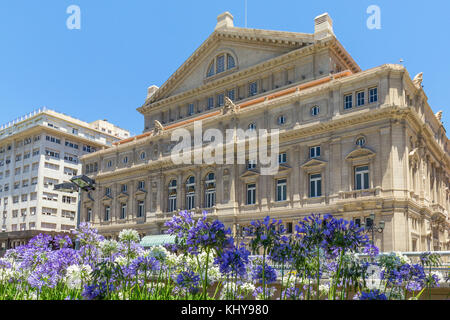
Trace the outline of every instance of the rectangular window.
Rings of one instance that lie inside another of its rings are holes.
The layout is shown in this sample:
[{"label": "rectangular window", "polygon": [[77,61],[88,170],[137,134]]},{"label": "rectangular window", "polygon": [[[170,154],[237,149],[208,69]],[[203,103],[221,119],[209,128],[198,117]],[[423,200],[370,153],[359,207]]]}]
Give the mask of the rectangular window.
[{"label": "rectangular window", "polygon": [[288,234],[292,234],[293,232],[293,224],[292,222],[288,222],[287,224],[286,222],[286,231]]},{"label": "rectangular window", "polygon": [[79,149],[79,145],[72,142],[68,140],[65,141],[65,146],[76,149]]},{"label": "rectangular window", "polygon": [[78,157],[76,155],[66,154],[64,156],[64,160],[75,164],[78,164]]},{"label": "rectangular window", "polygon": [[235,91],[233,88],[232,90],[228,90],[227,95],[230,100],[235,101]]},{"label": "rectangular window", "polygon": [[344,109],[351,109],[353,106],[353,95],[351,94],[349,94],[344,96]]},{"label": "rectangular window", "polygon": [[45,152],[46,156],[51,157],[57,159],[61,158],[60,157],[60,156],[59,152],[46,149]]},{"label": "rectangular window", "polygon": [[110,219],[110,206],[106,206],[105,208],[105,212],[104,221],[109,221]]},{"label": "rectangular window", "polygon": [[279,160],[278,158],[279,164],[286,164],[287,162],[287,153],[280,153],[279,156]]},{"label": "rectangular window", "polygon": [[369,90],[369,103],[374,103],[378,101],[378,89],[376,88],[372,88],[370,89]]},{"label": "rectangular window", "polygon": [[207,109],[209,110],[214,108],[214,97],[209,97],[207,103]]},{"label": "rectangular window", "polygon": [[247,169],[255,169],[256,167],[256,160],[248,160],[247,163]]},{"label": "rectangular window", "polygon": [[107,187],[106,189],[105,187],[105,195],[107,196],[111,196],[111,188]]},{"label": "rectangular window", "polygon": [[361,219],[359,218],[354,218],[354,223],[357,227],[361,227]]},{"label": "rectangular window", "polygon": [[145,190],[145,181],[139,181],[138,185],[138,189],[143,190]]},{"label": "rectangular window", "polygon": [[310,198],[321,197],[322,195],[322,191],[321,189],[322,185],[322,181],[321,174],[312,174],[314,175],[310,175]]},{"label": "rectangular window", "polygon": [[357,93],[357,106],[361,106],[365,104],[365,92],[363,91]]},{"label": "rectangular window", "polygon": [[281,180],[277,180],[276,199],[276,201],[286,201],[287,199],[287,179],[279,179]]},{"label": "rectangular window", "polygon": [[87,209],[86,220],[88,222],[90,222],[92,218],[92,209],[90,208]]},{"label": "rectangular window", "polygon": [[194,104],[192,103],[188,105],[188,115],[191,116],[194,114]]},{"label": "rectangular window", "polygon": [[220,73],[225,71],[225,56],[223,55],[221,55],[217,57],[216,66],[216,73]]},{"label": "rectangular window", "polygon": [[248,184],[247,187],[247,205],[252,205],[256,203],[256,184]]},{"label": "rectangular window", "polygon": [[145,205],[144,201],[139,201],[138,204],[138,211],[137,216],[140,217],[144,217],[145,211]]},{"label": "rectangular window", "polygon": [[258,88],[256,80],[255,82],[250,83],[249,86],[249,95],[250,97],[256,95],[258,91]]},{"label": "rectangular window", "polygon": [[224,94],[221,94],[217,95],[217,107],[222,107],[224,104]]},{"label": "rectangular window", "polygon": [[122,204],[121,206],[120,219],[124,219],[126,218],[127,210],[127,206],[126,204]]},{"label": "rectangular window", "polygon": [[369,189],[369,167],[367,166],[363,166],[359,167],[355,167],[355,190],[364,190]]},{"label": "rectangular window", "polygon": [[57,144],[61,144],[61,140],[55,137],[51,136],[46,136],[46,140]]},{"label": "rectangular window", "polygon": [[128,189],[127,185],[125,184],[123,184],[121,188],[121,189],[123,193],[127,193]]},{"label": "rectangular window", "polygon": [[177,207],[177,197],[176,192],[174,195],[170,195],[169,197],[168,212],[171,212],[176,211]]},{"label": "rectangular window", "polygon": [[215,203],[215,189],[207,189],[207,191],[205,193],[205,206],[206,208],[210,208],[214,207]]},{"label": "rectangular window", "polygon": [[319,146],[314,146],[316,147],[311,147],[310,150],[310,158],[312,159],[317,158],[321,156],[321,147]]}]

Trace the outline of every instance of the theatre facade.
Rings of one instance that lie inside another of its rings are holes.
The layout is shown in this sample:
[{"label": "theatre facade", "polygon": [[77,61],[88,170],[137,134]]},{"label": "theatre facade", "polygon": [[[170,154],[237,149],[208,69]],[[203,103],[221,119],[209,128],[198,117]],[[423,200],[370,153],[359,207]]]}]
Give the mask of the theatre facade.
[{"label": "theatre facade", "polygon": [[[199,214],[206,210],[212,218],[220,219],[236,233],[253,220],[270,216],[283,221],[290,233],[298,221],[311,214],[329,214],[366,225],[385,223],[383,233],[374,232],[374,243],[384,251],[407,251],[450,250],[450,222],[448,213],[450,201],[450,146],[442,120],[442,112],[433,113],[422,85],[423,74],[412,77],[402,65],[387,64],[363,71],[334,35],[332,18],[326,13],[314,19],[314,34],[251,29],[235,27],[232,14],[226,12],[218,17],[215,30],[205,41],[161,87],[151,86],[144,104],[137,109],[144,117],[144,134],[117,142],[113,146],[81,157],[84,173],[96,180],[96,190],[82,195],[81,220],[92,224],[106,237],[115,239],[123,228],[136,229],[142,236],[165,233],[164,223],[180,210],[189,210]],[[185,129],[192,133],[200,120],[203,130],[218,129],[225,134],[230,129],[279,131],[278,171],[272,175],[262,174],[263,164],[248,157],[246,163],[174,164],[171,155],[178,142],[171,137],[178,129]]]}]

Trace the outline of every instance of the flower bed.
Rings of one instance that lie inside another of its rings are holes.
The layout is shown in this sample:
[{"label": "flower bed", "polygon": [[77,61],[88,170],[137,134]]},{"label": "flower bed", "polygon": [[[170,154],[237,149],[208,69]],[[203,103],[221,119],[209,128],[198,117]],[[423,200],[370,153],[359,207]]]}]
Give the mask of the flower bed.
[{"label": "flower bed", "polygon": [[[372,300],[433,298],[431,289],[448,280],[445,275],[428,272],[434,266],[440,265],[440,256],[429,253],[422,255],[419,264],[413,264],[406,257],[396,253],[379,255],[378,249],[370,244],[362,229],[350,222],[327,215],[323,216],[313,215],[298,223],[293,234],[287,235],[281,221],[268,218],[253,222],[245,231],[245,242],[238,243],[219,220],[210,221],[206,213],[199,217],[190,212],[180,212],[167,223],[168,233],[176,236],[176,244],[166,247],[156,247],[146,250],[138,244],[139,236],[135,230],[123,230],[119,236],[119,241],[106,240],[87,224],[82,224],[76,234],[81,246],[79,250],[74,250],[70,237],[53,237],[43,234],[34,238],[26,245],[8,251],[0,261],[0,299],[26,300],[30,299],[51,300],[75,299],[100,300],[195,300],[218,299],[235,300],[250,299],[311,300],[315,299],[344,300],[351,299]],[[371,255],[371,262],[363,262],[357,258],[357,252]]]}]

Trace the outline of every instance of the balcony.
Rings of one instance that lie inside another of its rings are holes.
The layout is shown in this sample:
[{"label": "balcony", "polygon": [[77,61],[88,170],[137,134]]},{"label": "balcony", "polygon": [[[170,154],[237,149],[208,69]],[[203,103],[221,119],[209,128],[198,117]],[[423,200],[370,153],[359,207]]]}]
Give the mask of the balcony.
[{"label": "balcony", "polygon": [[376,188],[374,189],[356,190],[343,192],[339,192],[339,200],[357,199],[371,197],[375,197],[380,195],[380,188]]}]

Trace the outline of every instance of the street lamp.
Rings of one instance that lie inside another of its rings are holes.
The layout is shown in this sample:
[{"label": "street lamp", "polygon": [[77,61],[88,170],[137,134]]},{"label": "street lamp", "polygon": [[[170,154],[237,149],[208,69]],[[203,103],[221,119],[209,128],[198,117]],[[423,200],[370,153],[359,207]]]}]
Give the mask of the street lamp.
[{"label": "street lamp", "polygon": [[[95,189],[95,180],[91,179],[84,175],[72,177],[70,182],[65,182],[54,186],[54,190],[57,191],[69,193],[78,192],[78,201],[77,220],[77,224],[76,228],[79,229],[81,217],[81,197],[82,191],[88,192]],[[75,240],[75,249],[79,251],[80,245],[79,240]]]},{"label": "street lamp", "polygon": [[[363,227],[366,232],[371,232],[372,234],[372,239],[371,237],[372,243],[372,245],[374,245],[374,241],[375,231],[376,231],[381,234],[382,233],[384,232],[385,227],[385,223],[384,221],[380,221],[378,226],[375,225],[375,213],[371,213],[369,217],[370,217],[370,219],[366,225],[363,221],[363,223],[361,223],[361,227]],[[369,222],[370,220],[370,224]]]}]

